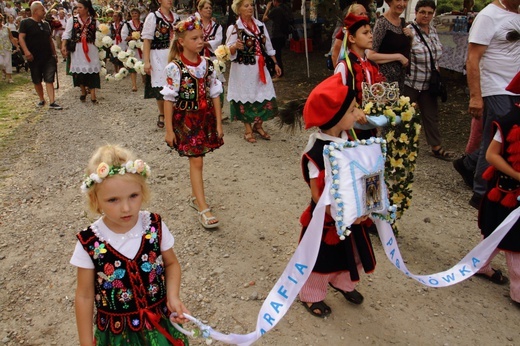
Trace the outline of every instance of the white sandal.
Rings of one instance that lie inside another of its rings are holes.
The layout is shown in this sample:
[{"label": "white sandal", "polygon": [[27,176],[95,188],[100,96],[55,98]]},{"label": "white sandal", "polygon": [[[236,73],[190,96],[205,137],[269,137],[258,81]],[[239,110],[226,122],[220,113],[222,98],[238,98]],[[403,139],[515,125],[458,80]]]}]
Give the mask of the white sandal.
[{"label": "white sandal", "polygon": [[198,212],[199,211],[198,207],[195,203],[196,199],[196,197],[190,197],[188,202],[190,207],[194,209]]},{"label": "white sandal", "polygon": [[218,219],[214,216],[208,217],[204,214],[210,211],[210,209],[208,208],[198,212],[199,216],[199,221],[204,228],[208,229],[215,228],[219,226],[219,222],[218,221],[215,223],[209,223],[212,221]]}]

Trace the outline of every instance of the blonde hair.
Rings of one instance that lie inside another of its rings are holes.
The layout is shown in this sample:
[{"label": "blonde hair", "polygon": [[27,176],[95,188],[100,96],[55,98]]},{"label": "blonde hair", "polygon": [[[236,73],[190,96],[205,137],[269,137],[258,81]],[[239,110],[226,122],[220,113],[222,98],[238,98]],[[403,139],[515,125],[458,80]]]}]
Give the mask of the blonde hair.
[{"label": "blonde hair", "polygon": [[203,9],[203,7],[207,4],[211,4],[209,5],[213,6],[212,2],[209,0],[200,0],[197,5],[197,8],[199,11]]},{"label": "blonde hair", "polygon": [[[92,156],[88,164],[86,172],[87,176],[93,173],[96,173],[99,164],[103,162],[110,166],[123,166],[127,162],[135,159],[134,154],[118,145],[106,145],[97,149]],[[122,175],[116,175],[121,179],[126,179],[129,181],[134,181],[140,184],[142,191],[142,199],[143,203],[147,203],[150,199],[150,191],[148,185],[146,184],[145,177],[140,174],[135,174],[130,173]],[[97,193],[102,184],[96,183],[87,191],[88,207],[90,211],[96,214],[101,214],[97,197]],[[114,177],[108,176],[104,179],[111,179]]]},{"label": "blonde hair", "polygon": [[168,57],[168,62],[172,62],[174,60],[179,59],[182,52],[183,52],[183,48],[181,44],[179,43],[178,39],[181,38],[185,39],[186,33],[189,31],[184,31],[182,32],[176,32],[174,38],[171,42]]},{"label": "blonde hair", "polygon": [[354,3],[349,6],[349,7],[345,17],[349,14],[352,13],[356,15],[361,15],[360,12],[365,12],[366,14],[366,9],[363,5],[356,3]]},{"label": "blonde hair", "polygon": [[239,15],[238,10],[239,12],[239,9],[243,4],[245,1],[249,1],[254,2],[251,0],[233,0],[233,2],[231,6],[232,9],[235,14]]}]

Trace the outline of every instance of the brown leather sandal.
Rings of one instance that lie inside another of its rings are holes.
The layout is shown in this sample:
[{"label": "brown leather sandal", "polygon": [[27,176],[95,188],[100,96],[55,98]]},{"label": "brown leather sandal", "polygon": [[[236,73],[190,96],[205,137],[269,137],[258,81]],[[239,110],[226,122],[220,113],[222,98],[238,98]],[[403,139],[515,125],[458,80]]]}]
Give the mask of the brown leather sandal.
[{"label": "brown leather sandal", "polygon": [[253,127],[253,132],[256,132],[262,139],[266,140],[270,140],[271,138],[271,137],[261,126],[257,127],[256,125],[254,126]]},{"label": "brown leather sandal", "polygon": [[244,138],[247,142],[252,143],[256,143],[256,140],[252,132],[248,132],[244,134]]}]

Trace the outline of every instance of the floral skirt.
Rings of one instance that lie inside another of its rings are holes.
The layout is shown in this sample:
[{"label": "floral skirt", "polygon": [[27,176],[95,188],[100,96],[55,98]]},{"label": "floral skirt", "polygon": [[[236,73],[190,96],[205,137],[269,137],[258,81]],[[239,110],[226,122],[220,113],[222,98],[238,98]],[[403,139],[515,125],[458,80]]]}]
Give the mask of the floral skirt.
[{"label": "floral skirt", "polygon": [[278,108],[276,98],[272,98],[271,100],[266,100],[262,102],[256,102],[252,103],[248,102],[244,103],[232,101],[230,101],[230,120],[237,120],[246,123],[256,123],[256,122],[269,120],[275,117],[278,113]]},{"label": "floral skirt", "polygon": [[174,147],[181,156],[195,157],[204,155],[218,148],[224,144],[223,139],[218,137],[216,125],[216,117],[212,108],[204,112],[181,111],[174,108],[173,121],[173,129],[176,140]]},{"label": "floral skirt", "polygon": [[[126,346],[130,345],[135,346],[170,346],[172,345],[162,333],[155,329],[151,329],[149,330],[145,328],[138,332],[131,331],[126,330],[122,333],[116,335],[109,331],[109,327],[106,331],[100,331],[96,327],[94,337],[95,337],[95,346],[104,346],[108,345],[113,346]],[[173,326],[164,316],[159,323],[175,340],[178,340],[183,342],[185,346],[189,346],[188,338],[176,329]]]},{"label": "floral skirt", "polygon": [[157,100],[164,100],[163,96],[160,92],[162,89],[162,87],[152,87],[151,82],[151,76],[147,74],[146,77],[145,81],[144,96],[145,99],[149,99],[154,98]]},{"label": "floral skirt", "polygon": [[99,89],[100,87],[100,77],[99,73],[73,73],[72,75],[73,79],[73,83],[74,87],[78,87],[82,85],[89,88],[90,89]]}]

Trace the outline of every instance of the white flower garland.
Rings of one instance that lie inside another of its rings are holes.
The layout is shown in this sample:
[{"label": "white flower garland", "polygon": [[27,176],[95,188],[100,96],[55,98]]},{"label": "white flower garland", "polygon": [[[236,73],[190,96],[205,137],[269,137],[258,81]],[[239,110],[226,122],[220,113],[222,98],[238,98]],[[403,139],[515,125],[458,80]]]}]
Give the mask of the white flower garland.
[{"label": "white flower garland", "polygon": [[81,186],[81,191],[85,193],[96,183],[102,183],[104,178],[111,176],[118,175],[123,175],[127,173],[138,174],[146,178],[150,175],[151,171],[150,166],[142,160],[138,159],[134,161],[127,161],[124,165],[120,166],[109,166],[106,162],[101,162],[98,166],[95,173],[91,173],[90,175],[86,177]]}]

